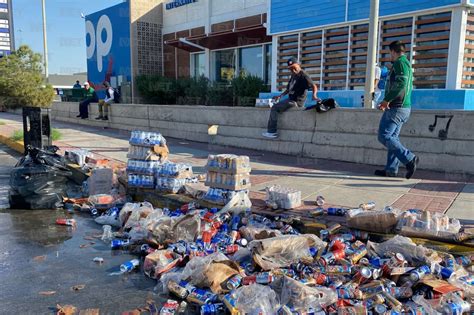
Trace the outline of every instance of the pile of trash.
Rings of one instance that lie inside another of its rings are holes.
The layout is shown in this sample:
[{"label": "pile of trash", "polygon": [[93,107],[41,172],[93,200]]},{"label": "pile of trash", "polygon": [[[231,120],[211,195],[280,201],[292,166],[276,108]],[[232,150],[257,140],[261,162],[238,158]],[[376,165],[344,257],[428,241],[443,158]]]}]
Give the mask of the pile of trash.
[{"label": "pile of trash", "polygon": [[[124,263],[120,268],[120,273],[142,270],[148,277],[159,280],[157,287],[161,293],[170,295],[159,314],[176,314],[184,312],[208,314],[461,314],[470,312],[474,288],[472,256],[454,256],[415,244],[410,238],[398,235],[388,241],[376,243],[369,239],[369,233],[335,224],[321,231],[319,237],[313,234],[302,234],[292,224],[292,218],[283,216],[272,219],[251,212],[246,194],[239,194],[241,200],[221,209],[200,209],[196,203],[187,204],[177,210],[155,209],[148,203],[128,203],[120,210],[101,216],[114,218],[118,232],[111,232],[111,226],[104,226],[103,240],[110,242],[111,250],[124,250],[137,255],[137,259]],[[357,216],[375,212],[359,208]],[[97,217],[96,221],[102,224],[108,220]],[[325,213],[336,211],[328,208]],[[354,218],[356,209],[351,209]],[[390,209],[380,210],[389,213]]]}]

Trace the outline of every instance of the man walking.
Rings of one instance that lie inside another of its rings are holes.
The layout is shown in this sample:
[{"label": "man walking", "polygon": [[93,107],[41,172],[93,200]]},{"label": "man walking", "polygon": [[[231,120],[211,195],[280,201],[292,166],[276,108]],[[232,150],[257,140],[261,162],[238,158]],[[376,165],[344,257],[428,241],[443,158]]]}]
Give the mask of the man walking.
[{"label": "man walking", "polygon": [[87,80],[84,84],[85,93],[85,97],[79,104],[79,115],[76,116],[82,119],[87,119],[88,117],[88,105],[92,102],[97,102],[98,100],[97,95],[94,89],[90,86],[88,81]]},{"label": "man walking", "polygon": [[[290,58],[287,62],[288,67],[291,72],[291,77],[286,89],[281,95],[273,98],[277,102],[271,109],[270,115],[268,123],[267,132],[261,134],[265,137],[270,138],[278,138],[277,129],[278,115],[293,107],[303,107],[305,103],[308,89],[312,87],[312,99],[318,101],[317,92],[317,85],[313,83],[312,79],[303,71],[298,61],[294,58]],[[280,98],[288,94],[289,97],[281,102]]]},{"label": "man walking", "polygon": [[399,41],[394,41],[389,46],[391,56],[393,64],[386,83],[385,95],[383,101],[379,104],[379,109],[384,111],[380,122],[378,134],[378,140],[388,149],[387,162],[384,170],[375,170],[375,176],[396,177],[398,174],[398,169],[400,162],[404,164],[407,170],[405,178],[409,179],[414,175],[420,159],[400,143],[399,136],[403,124],[408,121],[411,109],[411,94],[413,87],[413,73],[410,62],[405,55],[405,45]]}]

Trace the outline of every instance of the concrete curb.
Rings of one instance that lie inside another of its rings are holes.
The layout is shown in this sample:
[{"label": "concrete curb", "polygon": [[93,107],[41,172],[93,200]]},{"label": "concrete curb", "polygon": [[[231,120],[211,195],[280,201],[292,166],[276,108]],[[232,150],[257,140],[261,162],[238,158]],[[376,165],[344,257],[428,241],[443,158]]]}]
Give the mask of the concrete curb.
[{"label": "concrete curb", "polygon": [[7,136],[3,135],[0,134],[0,143],[5,144],[5,145],[21,154],[24,154],[24,145],[23,141],[14,141]]}]

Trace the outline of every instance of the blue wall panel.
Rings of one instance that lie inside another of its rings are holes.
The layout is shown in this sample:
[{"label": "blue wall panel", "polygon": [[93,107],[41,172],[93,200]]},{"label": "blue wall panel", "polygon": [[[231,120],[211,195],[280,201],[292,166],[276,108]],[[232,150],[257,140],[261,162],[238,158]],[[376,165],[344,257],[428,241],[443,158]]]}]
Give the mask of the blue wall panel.
[{"label": "blue wall panel", "polygon": [[[131,80],[130,32],[129,7],[128,2],[124,2],[119,4],[86,16],[86,35],[88,79],[97,90],[102,88],[101,84],[105,81],[110,81],[110,77],[122,75],[127,81]],[[102,90],[100,96],[104,94]]]},{"label": "blue wall panel", "polygon": [[336,23],[344,22],[345,16],[346,0],[271,0],[271,32],[284,32],[304,28]]},{"label": "blue wall panel", "polygon": [[[346,22],[346,0],[271,0],[271,12],[270,29],[272,33],[286,32],[306,28],[315,27],[342,22]],[[455,4],[460,4],[462,0],[380,0],[380,16],[384,16],[440,7]],[[351,21],[363,19],[368,19],[370,8],[370,0],[348,0],[348,12],[347,21]],[[474,0],[470,0],[473,4]]]},{"label": "blue wall panel", "polygon": [[[467,110],[474,110],[474,90],[455,90],[433,89],[415,89],[412,93],[412,108],[417,109]],[[362,107],[362,97],[364,92],[360,90],[338,90],[334,91],[318,91],[318,96],[323,99],[328,98],[334,98],[341,107],[351,108]],[[270,98],[274,96],[282,94],[277,92],[273,92],[271,93],[260,93],[259,98]],[[311,98],[311,93],[308,91],[308,97],[305,106],[307,106],[314,103]]]}]

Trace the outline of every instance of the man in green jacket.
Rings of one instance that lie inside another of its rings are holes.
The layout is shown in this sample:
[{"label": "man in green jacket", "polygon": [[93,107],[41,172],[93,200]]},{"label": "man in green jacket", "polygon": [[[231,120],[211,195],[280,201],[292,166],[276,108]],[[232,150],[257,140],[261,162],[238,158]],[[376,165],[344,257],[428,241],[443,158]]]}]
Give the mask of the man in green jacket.
[{"label": "man in green jacket", "polygon": [[79,115],[76,116],[82,119],[87,119],[88,117],[88,107],[90,103],[94,102],[98,102],[98,98],[94,88],[91,87],[88,81],[87,80],[84,84],[85,93],[85,97],[79,104]]},{"label": "man in green jacket", "polygon": [[419,160],[411,151],[404,147],[399,138],[400,131],[404,123],[408,121],[411,109],[411,95],[413,87],[413,71],[410,63],[405,54],[405,45],[399,41],[394,41],[389,46],[391,56],[393,64],[387,80],[384,99],[379,105],[379,109],[384,111],[383,115],[380,121],[378,136],[378,140],[388,149],[387,162],[384,170],[375,170],[375,176],[396,177],[398,174],[398,169],[400,162],[404,164],[407,170],[405,177],[408,179],[412,177],[416,170]]}]

